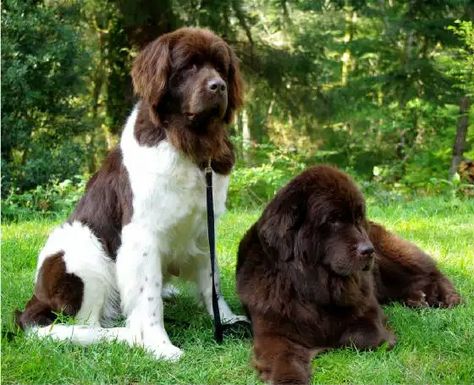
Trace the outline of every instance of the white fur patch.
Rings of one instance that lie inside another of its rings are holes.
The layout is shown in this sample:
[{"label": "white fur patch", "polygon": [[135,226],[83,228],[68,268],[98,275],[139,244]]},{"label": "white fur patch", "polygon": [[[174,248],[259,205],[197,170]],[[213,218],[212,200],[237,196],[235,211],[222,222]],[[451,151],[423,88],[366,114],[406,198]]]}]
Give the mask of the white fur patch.
[{"label": "white fur patch", "polygon": [[[128,172],[133,195],[133,215],[131,221],[122,231],[122,244],[117,257],[117,276],[122,302],[122,308],[127,317],[127,324],[136,336],[143,336],[143,342],[150,349],[160,351],[160,345],[168,345],[169,339],[163,325],[163,306],[161,292],[169,270],[177,271],[181,277],[195,281],[207,305],[209,294],[210,276],[209,251],[207,237],[206,206],[206,187],[204,171],[200,169],[167,141],[160,142],[157,146],[149,147],[139,145],[134,135],[134,129],[137,113],[137,107],[129,118],[122,136],[121,143],[124,164]],[[229,177],[213,173],[214,208],[217,217],[224,212]],[[233,317],[227,305],[222,304],[226,317]],[[206,285],[202,284],[205,276]]]},{"label": "white fur patch", "polygon": [[66,266],[66,272],[78,276],[84,282],[84,292],[82,305],[76,317],[79,322],[97,325],[102,321],[102,325],[115,316],[115,311],[118,307],[118,292],[115,275],[115,264],[107,255],[100,242],[87,226],[76,221],[70,224],[66,223],[55,229],[50,235],[39,256],[35,280],[37,280],[39,271],[46,258],[61,251],[64,252],[64,262]]},{"label": "white fur patch", "polygon": [[[39,258],[39,267],[47,256],[63,250],[67,271],[78,275],[85,283],[84,299],[77,319],[98,326],[94,327],[58,325],[53,327],[35,329],[38,335],[70,340],[80,343],[91,343],[101,340],[118,340],[143,346],[158,358],[178,359],[182,352],[171,343],[164,328],[162,292],[170,271],[195,282],[208,312],[212,315],[211,288],[211,273],[207,234],[206,199],[206,188],[204,172],[166,140],[153,147],[141,146],[133,134],[138,111],[136,106],[126,124],[120,143],[125,167],[128,171],[133,197],[133,215],[130,223],[122,228],[122,244],[118,251],[115,264],[108,259],[99,241],[86,226],[76,223],[63,225],[52,233]],[[97,325],[106,312],[107,304],[112,302],[117,289],[120,294],[121,308],[127,319],[127,328],[102,329]],[[213,173],[214,212],[217,218],[224,212],[229,177]],[[221,295],[219,299],[221,318],[229,322],[245,318],[234,315]]]}]

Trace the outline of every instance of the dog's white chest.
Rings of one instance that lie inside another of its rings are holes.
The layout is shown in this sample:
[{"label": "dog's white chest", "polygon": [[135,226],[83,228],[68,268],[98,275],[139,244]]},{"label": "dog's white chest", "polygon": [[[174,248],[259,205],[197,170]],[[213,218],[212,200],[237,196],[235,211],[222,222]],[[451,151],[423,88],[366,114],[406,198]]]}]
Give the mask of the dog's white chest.
[{"label": "dog's white chest", "polygon": [[[128,172],[133,196],[132,201],[133,209],[132,222],[140,224],[149,229],[153,229],[160,239],[160,247],[165,254],[181,252],[188,254],[193,254],[193,248],[202,248],[197,244],[198,240],[206,230],[206,183],[204,171],[200,169],[166,140],[153,147],[140,146],[133,135],[133,129],[136,117],[136,110],[130,117],[122,136],[121,145],[124,163]],[[213,191],[215,215],[218,216],[224,212],[227,189],[229,177],[213,173]]]}]

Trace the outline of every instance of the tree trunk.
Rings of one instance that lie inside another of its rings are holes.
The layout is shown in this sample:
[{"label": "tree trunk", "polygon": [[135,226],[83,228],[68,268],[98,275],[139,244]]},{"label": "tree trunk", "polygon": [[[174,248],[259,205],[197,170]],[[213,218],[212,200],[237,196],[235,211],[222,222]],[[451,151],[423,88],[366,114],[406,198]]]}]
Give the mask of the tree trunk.
[{"label": "tree trunk", "polygon": [[[93,85],[92,90],[92,120],[95,126],[99,124],[98,120],[99,102],[105,76],[105,63],[104,46],[105,32],[97,27],[97,23],[95,23],[98,41],[98,52],[99,58],[97,66],[92,77],[92,81]],[[90,133],[88,144],[89,157],[88,170],[91,175],[97,171],[97,163],[98,165],[97,152],[98,128]]]},{"label": "tree trunk", "polygon": [[341,58],[342,65],[341,74],[341,85],[346,87],[350,70],[354,67],[353,59],[350,48],[348,46],[352,41],[354,36],[357,19],[357,13],[352,9],[346,9],[345,18],[345,30],[344,37],[343,41],[346,46],[345,50]]},{"label": "tree trunk", "polygon": [[242,113],[242,129],[243,149],[242,147],[243,153],[243,158],[246,163],[249,163],[249,150],[251,142],[251,135],[248,118],[247,110],[243,108]]},{"label": "tree trunk", "polygon": [[449,173],[450,180],[455,174],[462,159],[465,148],[466,136],[467,136],[469,109],[470,105],[470,101],[469,97],[465,95],[460,99],[459,108],[460,106],[455,141],[453,147],[453,156]]}]

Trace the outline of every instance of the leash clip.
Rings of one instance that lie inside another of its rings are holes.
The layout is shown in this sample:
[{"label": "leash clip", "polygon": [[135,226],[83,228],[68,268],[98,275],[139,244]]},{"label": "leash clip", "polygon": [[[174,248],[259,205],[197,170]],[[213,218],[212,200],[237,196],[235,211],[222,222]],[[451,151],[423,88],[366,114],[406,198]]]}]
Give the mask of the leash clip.
[{"label": "leash clip", "polygon": [[205,169],[205,173],[207,174],[212,173],[212,168],[211,163],[212,159],[210,158],[209,158],[208,163]]}]

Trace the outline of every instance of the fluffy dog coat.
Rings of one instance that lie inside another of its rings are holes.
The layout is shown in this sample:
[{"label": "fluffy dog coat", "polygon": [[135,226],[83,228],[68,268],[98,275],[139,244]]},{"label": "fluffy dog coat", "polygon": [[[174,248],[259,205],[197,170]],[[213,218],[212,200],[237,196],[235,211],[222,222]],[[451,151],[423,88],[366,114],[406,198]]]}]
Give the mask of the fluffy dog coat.
[{"label": "fluffy dog coat", "polygon": [[[17,323],[24,328],[36,325],[32,329],[36,334],[86,344],[105,339],[122,341],[143,346],[158,358],[177,359],[183,352],[171,343],[164,328],[162,293],[168,277],[175,275],[196,282],[199,294],[208,312],[212,315],[210,264],[206,219],[206,188],[204,168],[211,159],[213,171],[214,210],[217,217],[224,212],[229,175],[234,161],[234,155],[225,127],[232,119],[233,113],[242,104],[242,86],[236,57],[230,47],[208,30],[185,28],[163,36],[148,45],[135,60],[132,73],[135,90],[141,99],[128,118],[121,137],[120,146],[109,155],[101,169],[89,182],[84,196],[67,222],[53,231],[39,256],[35,292],[23,313],[17,312]],[[57,311],[75,316],[80,326],[59,325],[40,327],[52,323]],[[224,322],[243,318],[234,315],[223,298],[219,296],[220,315]],[[126,327],[103,328],[120,310],[126,317]]]},{"label": "fluffy dog coat", "polygon": [[328,348],[354,346],[360,349],[372,349],[386,342],[389,346],[395,345],[395,336],[388,328],[380,303],[397,300],[412,306],[452,306],[460,302],[460,298],[447,278],[440,273],[432,259],[414,245],[388,232],[382,226],[366,221],[364,197],[348,176],[332,167],[320,166],[308,169],[285,186],[268,205],[259,220],[250,229],[240,243],[237,267],[237,285],[239,296],[252,322],[254,337],[254,363],[262,378],[273,383],[304,384],[310,381],[310,361],[313,355]]}]

